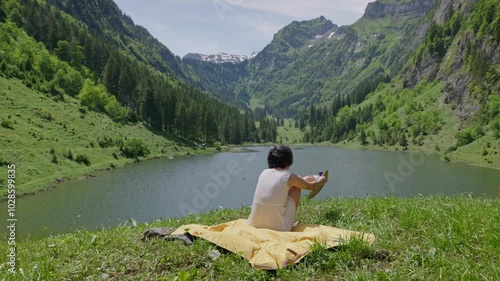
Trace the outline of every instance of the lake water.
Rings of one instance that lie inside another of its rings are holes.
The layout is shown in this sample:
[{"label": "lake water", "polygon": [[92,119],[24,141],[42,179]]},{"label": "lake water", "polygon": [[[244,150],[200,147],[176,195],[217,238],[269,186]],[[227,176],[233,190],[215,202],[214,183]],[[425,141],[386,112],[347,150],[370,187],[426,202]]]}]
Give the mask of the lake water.
[{"label": "lake water", "polygon": [[[70,232],[77,228],[92,229],[119,225],[132,218],[138,222],[152,221],[160,218],[179,217],[191,212],[198,213],[217,208],[234,208],[251,205],[257,179],[261,171],[267,167],[266,159],[269,147],[253,147],[254,152],[226,153],[209,156],[194,156],[175,159],[159,159],[133,164],[121,169],[100,173],[97,177],[60,184],[57,188],[29,196],[18,198],[16,208],[18,237],[39,237],[51,234]],[[500,198],[500,170],[491,169],[440,161],[437,156],[418,153],[375,151],[322,147],[292,147],[295,161],[291,170],[300,175],[317,174],[320,170],[329,169],[330,175],[328,183],[316,198],[345,197],[386,196],[410,197],[415,196],[467,194]],[[0,219],[6,222],[7,202],[0,202]],[[6,229],[0,233],[5,235]]]}]

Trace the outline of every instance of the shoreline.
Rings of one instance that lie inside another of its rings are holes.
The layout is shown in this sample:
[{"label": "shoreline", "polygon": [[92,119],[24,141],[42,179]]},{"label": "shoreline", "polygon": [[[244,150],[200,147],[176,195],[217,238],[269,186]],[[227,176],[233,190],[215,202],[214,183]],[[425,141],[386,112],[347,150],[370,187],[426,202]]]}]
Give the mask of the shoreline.
[{"label": "shoreline", "polygon": [[[116,164],[116,162],[106,162],[94,164],[89,167],[90,171],[83,171],[77,176],[65,178],[65,177],[60,178],[53,176],[49,176],[26,183],[27,185],[40,180],[46,182],[40,184],[42,187],[32,191],[22,192],[16,192],[16,199],[28,196],[33,196],[40,192],[51,190],[56,188],[61,184],[66,182],[83,180],[86,179],[96,177],[101,173],[123,168],[133,164],[156,159],[165,159],[174,160],[178,158],[203,155],[212,155],[224,152],[229,151],[228,147],[224,147],[220,152],[215,147],[211,147],[204,150],[199,149],[184,155],[180,154],[160,155],[156,155],[141,159],[138,161],[127,158],[122,159],[117,166],[110,167],[110,164]],[[8,200],[7,196],[2,195],[0,198],[0,202],[5,202]],[[17,186],[16,191],[20,188]],[[42,180],[46,178],[49,180]]]},{"label": "shoreline", "polygon": [[[47,191],[56,188],[61,184],[66,182],[82,180],[98,176],[98,174],[117,169],[136,163],[157,159],[164,159],[175,160],[176,158],[203,155],[212,155],[220,153],[238,153],[253,152],[247,147],[270,147],[275,144],[268,143],[260,144],[252,144],[232,145],[224,146],[222,150],[218,151],[215,147],[210,147],[204,150],[197,149],[184,155],[180,154],[160,155],[156,155],[136,161],[132,159],[123,159],[118,166],[110,167],[110,162],[94,164],[95,168],[91,168],[90,172],[87,171],[77,176],[68,178],[60,178],[49,176],[51,180],[45,184],[42,183],[43,187],[30,192],[16,193],[16,198],[35,195],[39,192]],[[446,161],[442,159],[443,155],[442,153],[412,146],[407,150],[394,149],[390,147],[383,147],[371,145],[364,146],[360,145],[352,145],[339,143],[333,144],[326,141],[321,143],[295,143],[289,144],[290,146],[305,147],[314,147],[312,146],[339,148],[353,150],[386,151],[389,152],[399,152],[424,153],[439,156],[439,160],[444,162],[457,163],[478,167],[492,169],[500,171],[500,167],[484,165],[477,163],[454,160]],[[7,202],[7,197],[2,195],[0,202]]]},{"label": "shoreline", "polygon": [[360,145],[338,144],[340,143],[333,144],[326,142],[314,144],[293,144],[291,145],[310,146],[314,146],[333,147],[354,150],[364,150],[377,151],[398,152],[421,153],[429,154],[439,156],[439,160],[443,162],[456,163],[464,164],[477,167],[486,168],[497,170],[500,170],[500,166],[485,165],[478,163],[472,162],[468,162],[461,160],[455,159],[451,159],[447,161],[442,158],[446,155],[444,153],[433,150],[425,149],[419,149],[422,147],[415,146],[411,146],[406,150],[398,149],[394,149],[390,147],[383,147],[371,145],[364,146]]}]

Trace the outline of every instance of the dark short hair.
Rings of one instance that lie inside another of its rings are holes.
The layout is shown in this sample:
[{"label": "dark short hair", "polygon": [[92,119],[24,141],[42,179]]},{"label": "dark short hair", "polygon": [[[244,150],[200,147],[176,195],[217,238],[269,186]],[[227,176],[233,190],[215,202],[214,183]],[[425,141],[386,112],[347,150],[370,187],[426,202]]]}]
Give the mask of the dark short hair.
[{"label": "dark short hair", "polygon": [[267,160],[269,169],[270,168],[285,168],[292,165],[293,161],[293,155],[292,151],[289,146],[284,145],[280,145],[278,146],[274,146],[269,152]]}]

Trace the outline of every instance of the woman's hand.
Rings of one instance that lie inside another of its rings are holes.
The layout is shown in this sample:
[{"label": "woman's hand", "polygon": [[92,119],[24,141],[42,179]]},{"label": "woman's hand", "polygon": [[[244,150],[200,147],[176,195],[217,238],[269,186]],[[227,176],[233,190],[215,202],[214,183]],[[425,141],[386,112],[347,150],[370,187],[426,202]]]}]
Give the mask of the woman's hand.
[{"label": "woman's hand", "polygon": [[313,183],[312,186],[311,190],[313,190],[317,188],[319,186],[323,186],[327,181],[327,177],[323,176],[316,176],[316,180],[311,183]]},{"label": "woman's hand", "polygon": [[309,176],[304,176],[303,179],[307,182],[314,182],[316,179],[317,178],[313,175],[307,175]]}]

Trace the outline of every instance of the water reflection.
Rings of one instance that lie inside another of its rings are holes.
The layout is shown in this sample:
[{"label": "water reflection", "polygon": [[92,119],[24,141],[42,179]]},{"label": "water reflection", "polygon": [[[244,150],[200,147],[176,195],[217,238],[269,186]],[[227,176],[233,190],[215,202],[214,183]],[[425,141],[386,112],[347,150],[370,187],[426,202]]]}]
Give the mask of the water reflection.
[{"label": "water reflection", "polygon": [[[266,159],[269,147],[256,147],[241,153],[226,153],[209,156],[194,156],[175,159],[158,159],[134,164],[118,170],[102,173],[98,177],[64,183],[54,189],[31,196],[22,197],[17,200],[18,236],[23,237],[29,233],[34,236],[43,236],[52,233],[69,232],[78,227],[92,228],[115,226],[132,218],[139,222],[150,221],[160,218],[181,216],[188,212],[203,212],[217,207],[232,208],[251,204],[258,175],[267,165]],[[330,175],[328,184],[316,198],[342,197],[386,196],[391,195],[401,197],[441,194],[448,195],[470,193],[474,196],[483,195],[500,198],[500,171],[461,164],[441,162],[435,155],[395,152],[352,150],[323,147],[293,147],[295,161],[291,170],[301,175],[313,174],[328,168]],[[1,212],[0,219],[5,221],[7,212]],[[0,209],[7,210],[6,202],[2,202]]]}]

